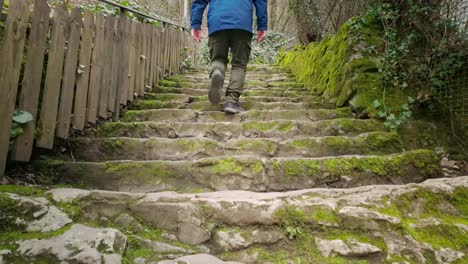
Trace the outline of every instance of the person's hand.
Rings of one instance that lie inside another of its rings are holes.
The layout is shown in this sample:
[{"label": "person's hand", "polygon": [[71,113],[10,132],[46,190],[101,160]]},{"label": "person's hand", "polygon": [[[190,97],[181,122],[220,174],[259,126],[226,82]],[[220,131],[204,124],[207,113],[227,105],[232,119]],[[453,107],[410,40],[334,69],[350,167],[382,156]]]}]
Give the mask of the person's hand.
[{"label": "person's hand", "polygon": [[261,30],[263,31],[257,31],[257,42],[261,42],[266,38],[267,32],[266,30]]},{"label": "person's hand", "polygon": [[197,42],[201,42],[201,30],[199,29],[192,29],[191,32],[192,38]]}]

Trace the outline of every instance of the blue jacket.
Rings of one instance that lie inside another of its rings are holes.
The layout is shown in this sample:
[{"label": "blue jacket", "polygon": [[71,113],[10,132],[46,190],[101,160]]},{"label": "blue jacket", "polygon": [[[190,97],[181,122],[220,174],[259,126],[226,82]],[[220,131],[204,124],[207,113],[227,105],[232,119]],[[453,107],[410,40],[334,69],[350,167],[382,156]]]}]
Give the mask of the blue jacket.
[{"label": "blue jacket", "polygon": [[268,19],[267,0],[194,0],[192,5],[191,14],[191,29],[201,29],[204,11],[209,4],[208,17],[208,23],[209,35],[221,30],[230,29],[240,29],[252,32],[253,22],[253,9],[255,5],[257,20],[257,31],[267,30]]}]

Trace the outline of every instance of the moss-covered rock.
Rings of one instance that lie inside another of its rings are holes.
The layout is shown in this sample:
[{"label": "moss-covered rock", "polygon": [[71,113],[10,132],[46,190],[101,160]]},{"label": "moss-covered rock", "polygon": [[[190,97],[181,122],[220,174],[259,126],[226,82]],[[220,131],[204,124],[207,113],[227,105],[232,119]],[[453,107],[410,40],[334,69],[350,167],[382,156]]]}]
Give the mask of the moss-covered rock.
[{"label": "moss-covered rock", "polygon": [[[318,43],[312,43],[303,48],[297,48],[293,51],[283,54],[280,64],[289,67],[296,76],[298,81],[303,83],[311,92],[321,94],[323,98],[339,107],[349,103],[357,112],[375,115],[375,109],[371,106],[374,100],[381,100],[384,96],[384,88],[379,70],[381,66],[379,57],[366,51],[363,47],[370,46],[379,49],[383,44],[381,37],[381,28],[371,21],[367,21],[361,29],[352,26],[357,17],[342,26],[336,34],[328,37]],[[390,104],[396,102],[401,104],[404,97],[401,91],[393,91],[386,95],[385,101]]]}]

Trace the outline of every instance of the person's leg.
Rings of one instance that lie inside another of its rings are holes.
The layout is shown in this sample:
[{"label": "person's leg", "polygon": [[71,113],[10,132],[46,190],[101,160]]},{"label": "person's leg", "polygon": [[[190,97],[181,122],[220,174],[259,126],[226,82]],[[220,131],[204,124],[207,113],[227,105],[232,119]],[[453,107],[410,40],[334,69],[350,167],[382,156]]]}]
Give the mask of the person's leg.
[{"label": "person's leg", "polygon": [[216,32],[209,36],[209,40],[208,42],[210,54],[211,64],[211,70],[210,75],[211,81],[211,85],[208,96],[211,103],[216,104],[221,101],[221,92],[224,81],[224,78],[226,70],[226,66],[228,62],[229,42],[229,34],[224,30]]},{"label": "person's leg", "polygon": [[[233,30],[229,33],[231,33],[230,44],[232,55],[232,66],[231,79],[226,91],[226,104],[234,104],[238,106],[239,98],[242,93],[244,85],[247,66],[250,56],[251,50],[251,46],[252,38],[253,34],[247,31],[241,30]],[[226,112],[236,113],[241,111],[240,107],[238,111],[228,111],[229,109],[225,109]]]}]

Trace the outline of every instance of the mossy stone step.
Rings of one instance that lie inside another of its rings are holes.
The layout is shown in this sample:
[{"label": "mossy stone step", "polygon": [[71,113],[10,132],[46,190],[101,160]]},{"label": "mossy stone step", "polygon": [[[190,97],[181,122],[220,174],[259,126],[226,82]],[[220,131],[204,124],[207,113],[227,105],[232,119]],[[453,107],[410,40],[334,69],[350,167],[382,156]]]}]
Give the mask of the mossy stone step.
[{"label": "mossy stone step", "polygon": [[188,95],[171,93],[145,93],[145,94],[142,100],[157,100],[165,102],[180,103],[189,103],[192,99],[192,97]]},{"label": "mossy stone step", "polygon": [[[304,97],[282,97],[262,96],[241,96],[240,101],[243,102],[271,102],[269,103],[276,102],[290,102],[297,103],[305,101]],[[204,96],[196,96],[190,97],[191,102],[199,102],[208,101],[208,96],[206,95]],[[321,100],[317,98],[317,102],[321,102]]]},{"label": "mossy stone step", "polygon": [[[246,110],[300,110],[307,109],[303,103],[279,102],[273,102],[269,103],[248,101],[250,102],[240,102],[240,106]],[[223,111],[223,104],[214,105],[209,102],[195,102],[188,104],[183,108],[187,109],[191,109],[201,111]]]},{"label": "mossy stone step", "polygon": [[62,181],[69,181],[73,184],[79,184],[86,188],[119,191],[144,192],[152,191],[187,190],[198,188],[207,188],[216,190],[283,191],[319,187],[326,187],[349,188],[359,186],[375,184],[400,184],[424,181],[429,178],[437,177],[440,171],[439,164],[439,159],[434,152],[427,150],[416,150],[399,154],[384,156],[362,156],[334,157],[309,159],[303,158],[276,158],[268,160],[252,156],[240,157],[221,157],[192,161],[124,161],[99,163],[51,161],[39,161],[34,164],[37,170],[48,177],[58,178]]},{"label": "mossy stone step", "polygon": [[98,162],[114,160],[189,160],[221,156],[242,156],[249,155],[268,158],[273,157],[317,157],[351,155],[371,155],[390,154],[401,152],[403,148],[401,141],[397,134],[384,132],[374,132],[353,137],[339,137],[306,138],[294,139],[282,142],[278,139],[234,139],[223,143],[207,138],[194,138],[178,139],[156,138],[145,139],[135,138],[77,138],[70,141],[71,148],[77,161],[94,161]]},{"label": "mossy stone step", "polygon": [[245,90],[243,93],[244,96],[264,96],[283,97],[305,97],[311,95],[303,91],[282,89],[251,89],[249,90]]},{"label": "mossy stone step", "polygon": [[[298,263],[437,263],[436,257],[451,252],[456,264],[467,263],[468,235],[466,231],[466,195],[468,191],[468,177],[455,178],[432,179],[420,184],[381,186],[376,185],[350,189],[315,189],[278,193],[258,193],[242,191],[227,191],[189,194],[169,192],[159,193],[131,193],[83,190],[62,188],[49,191],[48,196],[54,203],[77,208],[83,218],[97,221],[105,219],[113,223],[123,215],[139,221],[146,229],[173,234],[183,243],[202,244],[211,248],[210,252],[225,260],[255,263],[287,263],[281,260],[294,260]],[[325,256],[331,249],[344,249],[340,256]],[[124,254],[130,255],[131,245]],[[198,234],[195,242],[193,234]],[[186,241],[187,233],[191,239]]]},{"label": "mossy stone step", "polygon": [[[264,85],[245,85],[244,90],[244,92],[249,91],[271,91],[275,92],[288,91],[295,91],[301,93],[308,94],[307,88],[301,87],[283,86],[267,87]],[[157,87],[152,90],[157,91],[171,88],[182,89],[195,89],[207,91],[210,87],[210,83],[204,83],[196,82],[198,83],[189,84],[185,83],[182,85],[173,86],[167,85],[161,85],[155,86]],[[223,91],[225,91],[227,84],[223,86]]]},{"label": "mossy stone step", "polygon": [[239,123],[223,123],[219,122],[211,123],[197,122],[199,123],[177,122],[128,122],[110,123],[104,124],[98,127],[96,137],[123,137],[146,138],[154,137],[171,138],[182,138],[203,137],[223,141],[240,138],[269,138],[288,139],[304,137],[337,136],[351,136],[369,132],[384,131],[383,125],[379,122],[371,120],[341,119],[328,120],[312,122],[308,121],[294,121],[286,120],[264,121],[247,121]]},{"label": "mossy stone step", "polygon": [[[283,88],[277,89],[279,88],[274,88],[270,89],[252,89],[243,91],[243,96],[263,96],[284,97],[304,97],[310,95],[303,91],[283,89]],[[151,92],[158,93],[165,93],[182,94],[192,96],[205,96],[208,92],[208,88],[202,89],[185,88],[163,87],[156,87]]]},{"label": "mossy stone step", "polygon": [[145,121],[164,122],[230,122],[253,121],[291,120],[302,121],[315,121],[332,119],[337,118],[350,118],[354,116],[349,108],[341,108],[337,109],[322,109],[300,110],[255,110],[245,111],[236,115],[231,115],[218,111],[210,111],[202,112],[190,109],[174,109],[140,110],[128,111],[124,114],[123,121],[126,122],[141,122]]},{"label": "mossy stone step", "polygon": [[182,102],[176,101],[169,101],[155,100],[151,100],[145,99],[147,100],[136,100],[133,104],[129,105],[128,109],[131,110],[138,110],[157,109],[178,109],[185,108],[187,104]]}]

